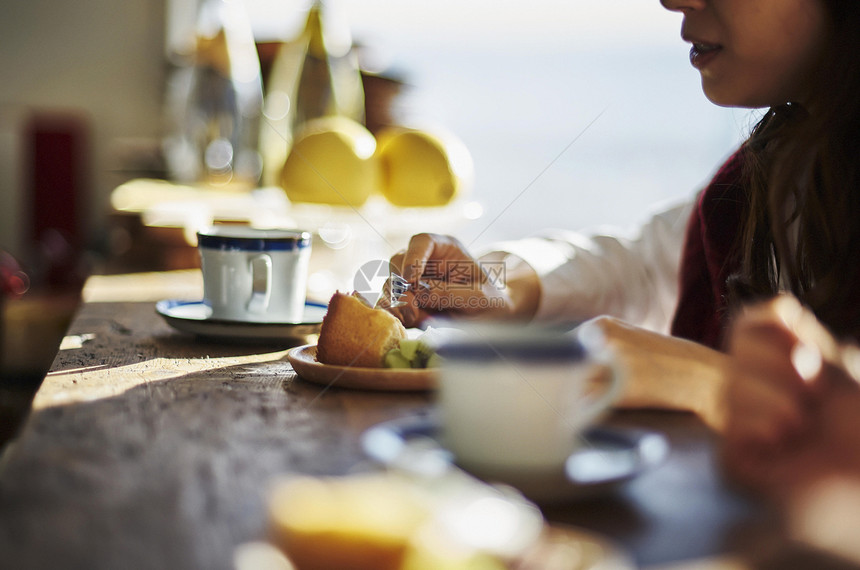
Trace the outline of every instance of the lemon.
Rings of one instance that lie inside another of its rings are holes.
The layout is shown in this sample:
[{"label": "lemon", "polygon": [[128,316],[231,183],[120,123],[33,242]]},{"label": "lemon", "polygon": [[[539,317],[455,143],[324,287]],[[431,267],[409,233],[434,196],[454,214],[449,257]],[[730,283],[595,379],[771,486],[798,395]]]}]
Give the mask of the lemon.
[{"label": "lemon", "polygon": [[379,134],[376,154],[380,175],[380,190],[387,200],[395,205],[405,207],[422,207],[443,206],[468,191],[474,174],[472,158],[466,146],[453,134],[433,131],[392,127],[384,130]]},{"label": "lemon", "polygon": [[376,148],[376,139],[362,124],[343,116],[330,116],[309,121],[298,134],[282,170],[281,185],[290,200],[294,202],[308,202],[357,207],[362,205],[377,187],[377,173],[374,156]]}]

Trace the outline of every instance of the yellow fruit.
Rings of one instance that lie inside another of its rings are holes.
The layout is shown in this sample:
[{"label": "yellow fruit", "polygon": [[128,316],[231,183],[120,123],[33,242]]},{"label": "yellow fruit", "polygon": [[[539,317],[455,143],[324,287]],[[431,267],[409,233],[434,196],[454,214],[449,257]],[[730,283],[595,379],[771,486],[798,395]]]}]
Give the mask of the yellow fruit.
[{"label": "yellow fruit", "polygon": [[383,475],[368,475],[343,478],[320,478],[302,477],[290,480],[276,487],[270,506],[270,515],[274,539],[299,569],[307,570],[399,570],[411,537],[430,515],[430,510],[423,496],[405,482]]},{"label": "yellow fruit", "polygon": [[473,177],[473,163],[467,148],[460,140],[448,133],[436,133],[413,129],[395,129],[388,129],[379,134],[376,156],[379,164],[381,192],[392,204],[405,207],[421,207],[442,206],[469,190]]},{"label": "yellow fruit", "polygon": [[345,117],[331,116],[310,121],[298,135],[282,171],[281,184],[289,199],[294,202],[308,202],[357,207],[362,205],[377,187],[377,174],[374,156],[376,141],[372,134],[361,124]]}]

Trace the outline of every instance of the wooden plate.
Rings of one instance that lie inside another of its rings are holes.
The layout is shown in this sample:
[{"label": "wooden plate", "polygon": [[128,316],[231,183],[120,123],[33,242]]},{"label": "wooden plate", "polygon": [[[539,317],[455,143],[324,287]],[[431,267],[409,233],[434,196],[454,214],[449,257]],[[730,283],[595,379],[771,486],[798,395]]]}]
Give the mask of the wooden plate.
[{"label": "wooden plate", "polygon": [[287,354],[288,359],[296,373],[304,380],[321,385],[343,388],[384,391],[422,391],[435,389],[437,385],[436,372],[432,369],[401,369],[353,367],[322,364],[316,360],[316,345],[304,345],[290,350]]}]

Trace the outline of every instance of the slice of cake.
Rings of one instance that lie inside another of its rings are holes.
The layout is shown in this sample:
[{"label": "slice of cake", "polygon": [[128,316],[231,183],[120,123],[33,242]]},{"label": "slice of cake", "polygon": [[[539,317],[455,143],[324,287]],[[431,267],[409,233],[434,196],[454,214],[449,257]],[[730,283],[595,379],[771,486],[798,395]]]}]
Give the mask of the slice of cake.
[{"label": "slice of cake", "polygon": [[399,346],[399,340],[407,337],[406,330],[398,319],[385,310],[372,308],[357,294],[350,295],[336,292],[330,300],[326,314],[322,321],[317,349],[317,360],[323,364],[365,367],[383,367],[385,355],[390,350]]}]

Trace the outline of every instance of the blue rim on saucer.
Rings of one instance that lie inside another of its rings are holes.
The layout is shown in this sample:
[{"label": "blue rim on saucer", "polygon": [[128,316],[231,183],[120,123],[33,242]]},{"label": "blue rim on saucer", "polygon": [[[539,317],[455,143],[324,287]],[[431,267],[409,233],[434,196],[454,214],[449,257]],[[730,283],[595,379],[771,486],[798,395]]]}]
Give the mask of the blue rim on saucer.
[{"label": "blue rim on saucer", "polygon": [[211,309],[201,301],[167,299],[156,302],[156,311],[170,326],[179,331],[209,338],[236,341],[277,341],[301,339],[310,335],[318,334],[322,321],[327,309],[327,305],[310,301],[306,302],[304,314],[301,322],[289,323],[268,323],[224,320],[210,318]]},{"label": "blue rim on saucer", "polygon": [[[588,498],[605,493],[655,467],[665,459],[669,449],[665,436],[654,431],[604,425],[598,425],[588,429],[581,436],[584,443],[569,456],[564,468],[556,472],[543,473],[513,472],[472,473],[487,481],[508,484],[518,489],[528,498],[538,503],[550,503]],[[401,463],[405,453],[413,466],[432,466],[435,470],[443,463],[455,465],[454,455],[438,441],[440,422],[435,411],[423,414],[380,423],[364,432],[360,443],[367,456],[383,465],[391,467]]]}]

